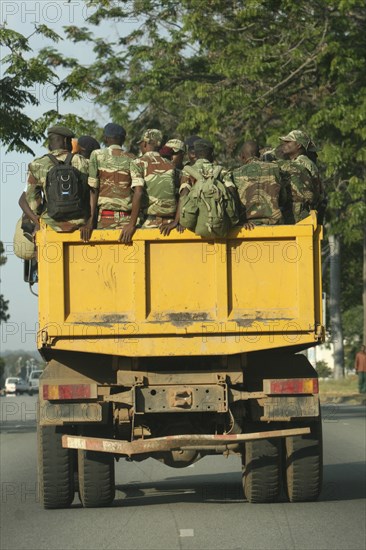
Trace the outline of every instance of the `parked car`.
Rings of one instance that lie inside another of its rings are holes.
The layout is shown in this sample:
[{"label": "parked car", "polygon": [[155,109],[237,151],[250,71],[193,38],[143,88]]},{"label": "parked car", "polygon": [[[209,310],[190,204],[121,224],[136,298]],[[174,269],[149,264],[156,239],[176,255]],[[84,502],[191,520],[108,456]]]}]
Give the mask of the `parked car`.
[{"label": "parked car", "polygon": [[5,394],[7,395],[14,394],[15,396],[16,390],[16,386],[18,379],[19,378],[13,377],[9,377],[11,378],[6,378],[5,383]]},{"label": "parked car", "polygon": [[5,380],[5,394],[8,395],[25,394],[28,390],[28,384],[22,378],[16,377],[10,377]]},{"label": "parked car", "polygon": [[16,388],[16,394],[22,395],[28,392],[28,384],[24,379],[20,378],[17,379]]},{"label": "parked car", "polygon": [[39,392],[39,379],[43,371],[41,370],[36,370],[31,372],[28,378],[28,391],[29,395],[33,395],[33,393],[35,393]]}]

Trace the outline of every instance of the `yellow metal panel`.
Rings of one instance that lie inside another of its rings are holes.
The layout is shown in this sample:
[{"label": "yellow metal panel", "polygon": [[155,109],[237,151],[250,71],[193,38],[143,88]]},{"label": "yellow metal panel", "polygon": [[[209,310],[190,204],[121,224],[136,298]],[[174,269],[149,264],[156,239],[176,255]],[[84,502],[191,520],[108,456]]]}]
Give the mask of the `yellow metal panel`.
[{"label": "yellow metal panel", "polygon": [[203,263],[202,258],[202,243],[192,241],[175,243],[154,241],[148,244],[148,271],[147,284],[148,316],[149,320],[169,321],[174,325],[180,321],[190,322],[216,318],[217,276],[214,256],[210,257],[207,262]]},{"label": "yellow metal panel", "polygon": [[64,269],[65,285],[68,291],[65,297],[65,320],[69,322],[95,322],[112,324],[134,320],[135,316],[134,297],[135,252],[133,248],[125,245],[116,246],[105,243],[89,246],[80,243],[68,245],[64,260]]},{"label": "yellow metal panel", "polygon": [[169,237],[162,237],[158,230],[138,230],[131,245],[127,246],[118,242],[119,231],[94,231],[90,244],[81,243],[79,231],[69,234],[57,233],[45,227],[38,233],[40,334],[39,342],[55,348],[134,356],[183,354],[189,355],[234,353],[317,342],[321,317],[320,245],[321,234],[313,215],[295,226],[257,227],[251,231],[240,229],[232,231],[228,240],[207,241],[188,231],[181,234],[174,231]]}]

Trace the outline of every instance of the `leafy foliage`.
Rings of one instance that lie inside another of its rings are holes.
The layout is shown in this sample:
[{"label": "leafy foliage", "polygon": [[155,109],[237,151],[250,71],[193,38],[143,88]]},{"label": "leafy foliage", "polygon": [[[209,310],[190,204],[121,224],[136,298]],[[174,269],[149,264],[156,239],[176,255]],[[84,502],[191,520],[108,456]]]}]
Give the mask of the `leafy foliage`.
[{"label": "leafy foliage", "polygon": [[[33,153],[25,141],[40,141],[43,137],[33,121],[24,111],[28,105],[39,105],[39,100],[36,96],[34,86],[44,84],[53,80],[57,75],[38,57],[30,57],[26,56],[32,51],[29,45],[29,39],[19,33],[4,26],[0,28],[0,45],[6,48],[11,52],[3,58],[2,62],[6,69],[3,77],[0,81],[0,132],[1,140],[7,147],[9,151],[13,150]],[[58,35],[43,25],[37,25],[33,34],[40,34],[55,41],[59,39]]]}]

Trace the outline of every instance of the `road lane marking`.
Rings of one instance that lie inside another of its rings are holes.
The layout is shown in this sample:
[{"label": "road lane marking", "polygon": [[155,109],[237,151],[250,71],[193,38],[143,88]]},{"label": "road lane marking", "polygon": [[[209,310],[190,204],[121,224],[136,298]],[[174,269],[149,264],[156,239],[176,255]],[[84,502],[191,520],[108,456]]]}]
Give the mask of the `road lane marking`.
[{"label": "road lane marking", "polygon": [[182,537],[193,537],[194,535],[194,529],[180,529],[179,532],[179,536]]}]

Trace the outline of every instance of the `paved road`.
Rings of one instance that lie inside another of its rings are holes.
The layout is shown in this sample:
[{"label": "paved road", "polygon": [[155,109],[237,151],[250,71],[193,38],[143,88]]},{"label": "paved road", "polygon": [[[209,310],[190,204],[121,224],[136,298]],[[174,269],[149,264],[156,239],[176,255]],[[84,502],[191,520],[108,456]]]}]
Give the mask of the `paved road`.
[{"label": "paved road", "polygon": [[0,546],[2,550],[35,549],[63,549],[184,550],[188,549],[213,550],[273,550],[278,549],[363,550],[366,544],[365,525],[365,428],[364,409],[360,406],[331,405],[323,407],[324,444],[325,448],[324,488],[319,503],[290,504],[282,498],[278,504],[250,505],[243,498],[240,481],[240,464],[237,458],[209,457],[186,469],[172,469],[151,459],[140,463],[131,463],[121,460],[116,466],[117,497],[114,506],[108,509],[82,509],[76,496],[73,507],[67,510],[44,511],[36,501],[36,469],[35,398],[27,397],[0,398],[2,431],[1,438],[1,535]]}]

